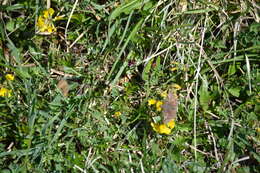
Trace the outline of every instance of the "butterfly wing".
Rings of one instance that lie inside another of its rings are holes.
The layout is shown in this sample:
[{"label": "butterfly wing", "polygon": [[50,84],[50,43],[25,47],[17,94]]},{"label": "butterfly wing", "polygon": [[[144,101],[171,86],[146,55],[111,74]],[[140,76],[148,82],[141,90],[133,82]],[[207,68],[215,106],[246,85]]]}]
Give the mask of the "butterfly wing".
[{"label": "butterfly wing", "polygon": [[61,91],[64,96],[67,97],[69,92],[69,86],[67,81],[63,79],[61,80],[60,80],[57,86]]},{"label": "butterfly wing", "polygon": [[163,105],[162,106],[162,110],[164,119],[163,121],[165,124],[172,120],[173,119],[177,118],[176,117],[178,105],[178,101],[176,96],[170,92],[169,91],[167,98],[165,100]]}]

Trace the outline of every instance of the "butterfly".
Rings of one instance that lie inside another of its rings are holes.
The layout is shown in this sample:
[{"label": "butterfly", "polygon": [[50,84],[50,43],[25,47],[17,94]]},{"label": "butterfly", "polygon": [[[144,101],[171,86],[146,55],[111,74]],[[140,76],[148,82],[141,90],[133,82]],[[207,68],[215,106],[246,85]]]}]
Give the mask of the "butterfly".
[{"label": "butterfly", "polygon": [[178,100],[176,95],[171,92],[169,92],[166,99],[165,100],[162,106],[163,119],[163,123],[167,124],[167,123],[173,119],[175,119],[177,114],[178,104]]},{"label": "butterfly", "polygon": [[57,85],[57,88],[59,88],[64,96],[67,97],[69,92],[69,86],[67,81],[63,79],[59,81]]}]

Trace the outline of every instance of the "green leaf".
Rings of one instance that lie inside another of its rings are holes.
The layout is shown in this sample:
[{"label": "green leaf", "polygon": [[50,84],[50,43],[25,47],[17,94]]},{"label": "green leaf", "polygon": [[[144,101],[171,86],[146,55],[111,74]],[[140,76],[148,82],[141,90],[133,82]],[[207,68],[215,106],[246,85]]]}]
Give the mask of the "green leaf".
[{"label": "green leaf", "polygon": [[151,59],[146,65],[142,73],[142,79],[146,81],[149,80],[149,74],[153,60]]},{"label": "green leaf", "polygon": [[132,11],[136,9],[140,9],[143,5],[149,2],[149,0],[128,0],[130,1],[125,3],[127,4],[123,4],[119,7],[114,10],[110,16],[110,20],[114,20],[116,18],[122,13],[128,14]]},{"label": "green leaf", "polygon": [[144,5],[143,10],[145,11],[151,9],[153,6],[153,2],[150,1]]},{"label": "green leaf", "polygon": [[2,21],[0,21],[0,31],[1,35],[0,40],[5,40],[5,34],[4,25]]},{"label": "green leaf", "polygon": [[137,32],[139,28],[142,24],[144,19],[141,19],[135,26],[127,38],[122,48],[121,47],[121,51],[119,53],[119,55],[118,55],[116,60],[112,67],[112,68],[109,73],[107,77],[107,81],[110,78],[115,69],[117,64],[120,60],[120,58],[125,50],[130,40],[134,37]]},{"label": "green leaf", "polygon": [[0,10],[3,11],[15,11],[16,10],[25,8],[25,6],[21,4],[16,4],[12,5],[11,6],[9,5],[0,5]]},{"label": "green leaf", "polygon": [[17,63],[20,64],[21,64],[21,51],[17,48],[16,47],[12,42],[10,39],[8,39],[9,43],[7,45],[10,50],[11,50],[11,54],[14,58]]},{"label": "green leaf", "polygon": [[185,144],[186,140],[187,142],[187,137],[179,136],[173,141],[173,143],[174,145],[181,146],[184,144]]},{"label": "green leaf", "polygon": [[120,68],[120,69],[113,81],[112,80],[111,86],[114,86],[119,79],[123,72],[127,66],[128,65],[128,61],[125,61]]},{"label": "green leaf", "polygon": [[260,158],[259,154],[257,154],[254,152],[250,152],[250,154],[252,154],[255,159],[259,162],[260,162]]},{"label": "green leaf", "polygon": [[15,29],[15,22],[12,20],[10,20],[6,25],[6,29],[11,32],[12,31]]},{"label": "green leaf", "polygon": [[250,32],[258,33],[260,30],[260,23],[257,23],[255,22],[251,24],[250,27]]},{"label": "green leaf", "polygon": [[241,88],[237,87],[233,88],[228,89],[229,93],[236,97],[239,97]]},{"label": "green leaf", "polygon": [[156,60],[156,65],[155,70],[159,72],[161,69],[161,58],[159,56]]},{"label": "green leaf", "polygon": [[179,131],[184,132],[188,132],[192,131],[192,128],[190,124],[181,124],[183,125],[180,124],[179,123],[177,127],[176,125],[176,129]]},{"label": "green leaf", "polygon": [[202,81],[202,84],[199,91],[199,96],[200,94],[199,100],[203,110],[205,111],[208,110],[209,104],[211,100],[210,94],[208,90],[208,82],[205,76]]},{"label": "green leaf", "polygon": [[85,15],[83,14],[73,14],[71,18],[72,19],[73,19],[78,22],[81,23],[83,23],[85,19]]},{"label": "green leaf", "polygon": [[239,167],[236,169],[237,173],[250,173],[250,168],[246,166],[242,167]]},{"label": "green leaf", "polygon": [[236,66],[233,64],[229,66],[228,71],[228,75],[230,76],[236,73]]}]

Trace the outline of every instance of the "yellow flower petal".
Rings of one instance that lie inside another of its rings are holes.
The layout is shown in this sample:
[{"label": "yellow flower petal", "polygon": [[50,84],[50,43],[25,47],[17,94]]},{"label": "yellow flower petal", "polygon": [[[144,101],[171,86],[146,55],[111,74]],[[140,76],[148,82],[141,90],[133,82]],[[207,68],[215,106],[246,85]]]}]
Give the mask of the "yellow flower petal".
[{"label": "yellow flower petal", "polygon": [[43,11],[43,17],[46,19],[50,18],[50,16],[51,18],[54,13],[54,10],[51,8],[48,9]]},{"label": "yellow flower petal", "polygon": [[44,26],[40,28],[39,29],[40,32],[44,32],[48,29],[46,28],[48,27]]},{"label": "yellow flower petal", "polygon": [[171,86],[177,90],[180,90],[181,88],[181,86],[177,84],[174,84]]},{"label": "yellow flower petal", "polygon": [[53,28],[52,27],[48,27],[47,30],[47,32],[52,33]]},{"label": "yellow flower petal", "polygon": [[50,15],[51,17],[53,15],[55,11],[51,8],[50,9],[49,7],[48,12]]},{"label": "yellow flower petal", "polygon": [[11,90],[5,88],[1,88],[0,91],[0,96],[5,97],[10,97],[11,95]]},{"label": "yellow flower petal", "polygon": [[171,129],[164,124],[159,124],[151,123],[151,125],[154,131],[160,134],[167,134],[167,135],[171,133]]},{"label": "yellow flower petal", "polygon": [[166,126],[165,124],[161,124],[160,126],[159,124],[159,133],[164,134],[170,134],[171,133],[171,129]]},{"label": "yellow flower petal", "polygon": [[41,27],[45,26],[44,18],[41,16],[39,16],[37,22],[37,24],[35,24],[39,27]]},{"label": "yellow flower petal", "polygon": [[162,112],[162,108],[161,107],[157,107],[156,110],[160,112],[161,110]]},{"label": "yellow flower petal", "polygon": [[[37,27],[38,31],[42,32],[51,33],[56,31],[56,29],[54,25],[51,20],[52,19],[45,19],[45,17],[41,16],[39,16],[38,20],[36,26],[37,24],[38,29]],[[46,16],[46,10],[44,11],[45,13]]]},{"label": "yellow flower petal", "polygon": [[173,129],[175,126],[175,122],[176,121],[172,120],[168,122],[167,125],[170,129]]},{"label": "yellow flower petal", "polygon": [[154,131],[158,132],[159,130],[159,124],[151,123],[151,125]]},{"label": "yellow flower petal", "polygon": [[14,75],[10,74],[7,74],[5,77],[6,79],[10,81],[14,80]]},{"label": "yellow flower petal", "polygon": [[47,19],[49,18],[49,14],[48,10],[44,10],[43,12],[43,16],[46,20]]},{"label": "yellow flower petal", "polygon": [[166,98],[167,96],[167,91],[162,92],[161,95],[160,93],[161,97]]},{"label": "yellow flower petal", "polygon": [[157,101],[156,105],[156,109],[157,111],[161,111],[163,109],[161,107],[163,103],[162,101]]},{"label": "yellow flower petal", "polygon": [[117,118],[121,116],[122,113],[120,112],[115,112],[113,116]]},{"label": "yellow flower petal", "polygon": [[155,103],[158,102],[154,99],[149,99],[148,102],[149,107],[151,105],[157,104]]},{"label": "yellow flower petal", "polygon": [[56,29],[53,24],[52,24],[48,26],[46,31],[50,33],[54,32],[55,30],[56,32]]}]

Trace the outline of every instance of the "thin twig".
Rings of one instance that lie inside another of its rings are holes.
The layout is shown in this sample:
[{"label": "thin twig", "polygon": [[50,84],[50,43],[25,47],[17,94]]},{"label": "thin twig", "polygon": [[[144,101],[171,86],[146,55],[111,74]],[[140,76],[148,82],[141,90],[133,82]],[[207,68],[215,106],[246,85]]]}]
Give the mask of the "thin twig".
[{"label": "thin twig", "polygon": [[145,173],[142,161],[142,159],[140,159],[140,161],[141,173]]},{"label": "thin twig", "polygon": [[174,44],[165,49],[161,51],[146,58],[143,62],[147,62],[151,59],[158,56],[163,53],[167,51],[176,45],[177,44]]},{"label": "thin twig", "polygon": [[52,72],[50,73],[54,73],[65,77],[73,77],[73,75],[64,73],[64,72],[53,69],[49,70]]},{"label": "thin twig", "polygon": [[86,32],[85,30],[84,32],[80,34],[77,38],[69,47],[70,48],[71,48],[83,37]]},{"label": "thin twig", "polygon": [[205,122],[208,127],[212,141],[213,141],[213,145],[214,149],[215,157],[217,161],[217,166],[220,167],[220,161],[218,155],[218,153],[216,145],[216,141],[212,132],[212,130],[210,126],[207,122]]},{"label": "thin twig", "polygon": [[[195,149],[196,149],[197,145],[196,134],[197,136],[196,129],[196,121],[197,113],[198,97],[198,85],[199,81],[198,81],[200,73],[201,65],[201,59],[203,52],[204,36],[205,36],[207,20],[207,15],[204,23],[203,31],[202,29],[201,39],[200,52],[198,62],[197,68],[197,72],[195,77],[196,81],[195,88],[195,96],[194,100],[195,98],[194,109],[194,120],[193,125],[194,125],[193,129],[194,133],[194,145]],[[197,159],[197,150],[195,150],[194,149],[195,153],[194,151],[195,157],[195,162]]]},{"label": "thin twig", "polygon": [[[241,23],[240,19],[238,19],[240,20],[235,23],[233,39],[234,39],[234,57],[237,57],[236,56],[237,52],[236,53],[237,47],[237,32],[239,31],[240,25],[240,21]],[[231,126],[230,131],[228,136],[228,140],[230,140],[233,135],[234,125],[234,116],[232,107],[230,102],[228,98],[228,103],[231,110]],[[234,58],[233,66],[234,64],[235,66],[235,59],[236,58]]]},{"label": "thin twig", "polygon": [[232,165],[236,164],[236,163],[250,159],[250,157],[248,156],[241,158],[233,162]]},{"label": "thin twig", "polygon": [[73,168],[76,169],[77,169],[83,173],[86,173],[86,171],[75,164]]},{"label": "thin twig", "polygon": [[206,155],[210,155],[210,153],[207,153],[198,149],[194,146],[190,145],[186,143],[184,144],[189,147],[195,151],[196,151],[202,154]]},{"label": "thin twig", "polygon": [[[67,33],[68,27],[70,23],[70,21],[74,12],[76,7],[78,3],[78,0],[76,0],[74,4],[71,12],[66,25],[65,32],[65,39],[67,43]],[[68,46],[67,49],[67,53],[69,49],[69,48]]]},{"label": "thin twig", "polygon": [[251,95],[252,91],[251,78],[251,74],[250,70],[251,72],[250,68],[250,64],[248,56],[245,54],[246,64],[247,69],[248,79],[249,91]]},{"label": "thin twig", "polygon": [[48,10],[51,6],[51,0],[47,0],[47,4],[46,7]]},{"label": "thin twig", "polygon": [[[131,155],[128,149],[128,153],[129,159],[130,164],[133,164]],[[134,172],[133,168],[130,168],[131,173],[135,173]]]}]

